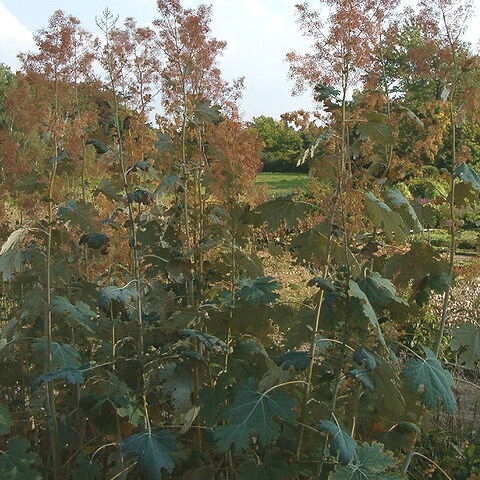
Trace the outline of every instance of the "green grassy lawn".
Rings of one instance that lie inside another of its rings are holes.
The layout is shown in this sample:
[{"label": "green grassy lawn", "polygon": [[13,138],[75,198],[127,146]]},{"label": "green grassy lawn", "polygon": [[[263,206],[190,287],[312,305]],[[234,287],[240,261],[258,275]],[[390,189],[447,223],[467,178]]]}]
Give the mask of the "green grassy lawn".
[{"label": "green grassy lawn", "polygon": [[[478,238],[479,232],[475,230],[459,230],[457,233],[457,249],[458,253],[467,252],[476,252],[479,241]],[[441,248],[448,249],[450,245],[450,236],[448,231],[439,229],[427,233],[427,237],[428,237],[432,246]]]},{"label": "green grassy lawn", "polygon": [[267,186],[270,192],[274,195],[282,195],[305,189],[309,178],[307,174],[295,173],[274,173],[264,172],[257,175],[256,184]]}]

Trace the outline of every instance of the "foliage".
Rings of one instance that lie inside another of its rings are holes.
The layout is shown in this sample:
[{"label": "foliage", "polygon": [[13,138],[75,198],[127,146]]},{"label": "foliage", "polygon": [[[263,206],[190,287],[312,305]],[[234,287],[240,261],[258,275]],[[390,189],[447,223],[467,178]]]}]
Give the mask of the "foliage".
[{"label": "foliage", "polygon": [[[394,2],[329,0],[325,12],[315,12],[305,4],[296,6],[302,31],[313,37],[312,53],[288,55],[297,91],[309,85],[322,112],[289,112],[278,121],[260,116],[249,125],[242,122],[238,106],[243,80],[225,82],[218,64],[226,43],[212,36],[212,7],[184,8],[179,0],[158,0],[158,19],[146,27],[129,18],[121,24],[109,10],[96,20],[104,38],[94,40],[77,19],[58,11],[35,36],[36,52],[21,54],[21,72],[0,71],[1,215],[0,395],[0,478],[45,480],[269,478],[400,479],[416,470],[409,463],[436,424],[431,420],[439,410],[455,416],[455,380],[444,360],[457,352],[459,362],[472,369],[479,363],[477,325],[473,319],[456,329],[448,348],[451,286],[462,281],[454,266],[462,215],[476,214],[478,175],[463,149],[463,120],[475,123],[473,61],[465,44],[449,50],[438,13],[424,12],[429,22],[393,25]],[[266,161],[291,165],[310,158],[313,168],[308,188],[267,199],[254,185],[262,160]],[[431,245],[421,223],[428,215],[426,199],[448,229],[449,258]],[[443,312],[421,355],[411,332],[431,311],[434,294],[443,295]],[[427,162],[448,166],[448,170],[430,169],[432,182],[408,180]],[[163,109],[159,114],[153,101],[157,93]],[[439,93],[431,100],[432,78]],[[421,59],[412,54],[414,47],[425,53]]]}]

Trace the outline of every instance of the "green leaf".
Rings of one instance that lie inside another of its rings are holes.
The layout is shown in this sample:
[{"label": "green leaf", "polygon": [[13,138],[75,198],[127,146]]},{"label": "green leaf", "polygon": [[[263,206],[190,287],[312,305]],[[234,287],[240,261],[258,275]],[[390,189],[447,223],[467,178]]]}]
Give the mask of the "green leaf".
[{"label": "green leaf", "polygon": [[4,281],[10,280],[13,274],[20,271],[25,261],[25,256],[23,252],[18,249],[28,233],[28,229],[24,228],[20,228],[12,232],[2,246],[0,250],[0,272]]},{"label": "green leaf", "polygon": [[196,125],[203,125],[207,123],[211,123],[218,124],[221,120],[220,108],[214,104],[213,106],[209,103],[202,102],[198,102],[195,107],[192,122]]},{"label": "green leaf", "polygon": [[30,195],[34,193],[43,193],[46,189],[46,184],[40,180],[40,176],[36,173],[32,173],[30,174],[24,174],[15,182],[14,187],[15,191],[20,191],[25,194]]},{"label": "green leaf", "polygon": [[155,201],[155,195],[147,190],[143,189],[138,189],[133,192],[129,194],[128,193],[128,198],[129,202],[134,202],[140,204],[147,205],[152,205]]},{"label": "green leaf", "polygon": [[102,250],[102,253],[106,254],[109,242],[109,239],[107,235],[100,233],[90,233],[82,235],[79,241],[79,245],[86,245],[89,249]]},{"label": "green leaf", "polygon": [[154,433],[138,433],[131,436],[122,442],[121,450],[122,454],[126,454],[131,453],[137,456],[138,462],[141,468],[147,472],[151,480],[159,480],[161,477],[161,472],[165,470],[170,473],[173,471],[174,463],[170,453],[176,450],[176,444],[174,435],[167,431],[160,430]]},{"label": "green leaf", "polygon": [[139,170],[147,173],[152,166],[148,161],[143,160],[137,162],[127,169],[127,174],[131,172],[136,172]]},{"label": "green leaf", "polygon": [[5,282],[10,280],[14,273],[20,272],[22,268],[25,261],[25,257],[22,251],[16,250],[10,250],[0,255],[0,272],[2,276],[3,281]]},{"label": "green leaf", "polygon": [[234,403],[224,411],[224,417],[228,424],[216,428],[215,435],[218,447],[225,451],[232,447],[238,451],[248,449],[250,438],[256,435],[261,446],[267,446],[277,439],[279,432],[279,428],[275,418],[279,418],[288,422],[293,421],[295,417],[294,408],[296,404],[295,400],[285,392],[276,389],[268,393],[258,393],[257,383],[254,378],[250,378],[235,389]]},{"label": "green leaf", "polygon": [[472,323],[465,322],[453,331],[453,336],[450,343],[452,350],[457,351],[462,350],[460,353],[458,358],[459,362],[464,364],[468,368],[475,369],[475,364],[480,362],[480,328]]},{"label": "green leaf", "polygon": [[335,97],[341,94],[339,90],[331,86],[325,84],[320,82],[315,85],[314,90],[314,99],[319,102],[323,102],[331,97]]},{"label": "green leaf", "polygon": [[240,280],[240,287],[237,293],[238,298],[245,302],[255,306],[275,303],[279,296],[277,292],[281,287],[280,283],[276,282],[270,277],[262,277],[252,280]]},{"label": "green leaf", "polygon": [[365,389],[371,392],[375,391],[375,386],[372,378],[369,372],[359,368],[355,368],[357,369],[352,369],[348,372],[348,376],[356,379]]},{"label": "green leaf", "polygon": [[377,360],[375,356],[370,352],[366,348],[360,347],[354,351],[353,356],[353,360],[357,363],[363,366],[367,371],[372,371],[376,368],[377,364]]},{"label": "green leaf", "polygon": [[27,319],[34,319],[42,316],[45,308],[45,293],[41,287],[34,287],[25,292],[21,302],[21,312],[20,317],[22,320]]},{"label": "green leaf", "polygon": [[43,374],[39,376],[33,381],[31,387],[34,391],[39,385],[57,380],[64,380],[71,385],[76,384],[82,384],[84,381],[84,376],[83,372],[79,369],[74,367],[68,367]]},{"label": "green leaf", "polygon": [[57,314],[64,315],[68,322],[69,322],[73,325],[79,325],[92,333],[98,329],[97,324],[91,320],[98,316],[92,311],[88,305],[78,300],[73,306],[67,298],[58,296],[53,298],[52,303],[52,312]]},{"label": "green leaf", "polygon": [[305,351],[290,351],[278,357],[276,361],[277,364],[285,369],[287,369],[291,366],[300,371],[305,370],[308,368],[310,361],[310,357],[309,352]]},{"label": "green leaf", "polygon": [[384,452],[384,446],[378,443],[364,444],[358,447],[356,456],[353,462],[345,466],[336,469],[334,473],[329,478],[332,480],[402,480],[405,476],[395,473],[390,473],[387,471],[397,463],[392,454],[388,452]]},{"label": "green leaf", "polygon": [[312,213],[317,207],[311,204],[304,202],[294,201],[291,196],[281,196],[258,205],[251,213],[251,223],[257,227],[265,223],[268,231],[275,231],[284,224],[290,229],[295,227],[300,221],[306,218],[308,214]]},{"label": "green leaf", "polygon": [[381,201],[371,192],[367,192],[365,195],[366,199],[366,207],[368,215],[376,227],[382,229],[388,240],[403,243],[406,241],[407,237],[405,233],[405,225],[401,216],[395,212],[385,203]]},{"label": "green leaf", "polygon": [[[76,368],[80,366],[80,355],[75,348],[67,344],[60,344],[56,342],[52,342],[51,346],[52,354],[52,367],[59,369],[70,368]],[[35,341],[32,348],[34,352],[38,352],[44,355],[47,351],[47,342],[43,339]]]},{"label": "green leaf", "polygon": [[203,344],[207,350],[220,352],[225,351],[227,347],[224,341],[214,336],[207,333],[196,330],[188,329],[184,329],[180,331],[181,335],[188,338],[200,340],[199,341]]},{"label": "green leaf", "polygon": [[337,287],[331,282],[328,280],[319,276],[316,276],[308,281],[307,286],[311,287],[312,286],[318,287],[319,289],[331,292],[333,292],[337,291]]},{"label": "green leaf", "polygon": [[155,146],[157,150],[161,153],[174,151],[174,144],[173,144],[169,135],[165,133],[161,133],[159,132],[157,136],[157,140],[154,143]]},{"label": "green leaf", "polygon": [[425,347],[423,347],[426,357],[425,359],[411,359],[405,366],[403,370],[402,375],[410,389],[415,392],[420,392],[420,396],[423,403],[429,408],[434,409],[441,407],[448,413],[455,413],[457,408],[455,397],[452,391],[454,384],[453,376],[448,371],[444,370],[441,364],[432,351]]},{"label": "green leaf", "polygon": [[380,113],[372,112],[367,115],[367,121],[361,123],[356,127],[362,139],[370,139],[375,143],[383,145],[389,145],[393,144],[392,129],[388,116]]},{"label": "green leaf", "polygon": [[478,191],[480,191],[480,177],[474,168],[467,164],[462,164],[455,168],[453,174],[454,178],[458,178],[463,182],[470,185],[473,188]]},{"label": "green leaf", "polygon": [[170,363],[165,365],[163,370],[160,375],[160,379],[162,382],[162,390],[171,396],[172,400],[172,404],[175,410],[180,413],[187,413],[193,406],[192,401],[192,397],[195,387],[195,381],[191,369],[186,369],[181,366],[174,363]]},{"label": "green leaf", "polygon": [[99,292],[98,303],[99,307],[108,313],[111,307],[115,309],[124,309],[130,302],[138,297],[138,293],[136,289],[132,289],[128,287],[123,287],[109,286],[104,288]]},{"label": "green leaf", "polygon": [[66,223],[69,223],[75,227],[85,230],[89,229],[92,225],[94,214],[92,206],[82,201],[72,200],[58,208],[57,215],[59,219]]},{"label": "green leaf", "polygon": [[400,106],[399,109],[405,113],[408,119],[409,119],[416,123],[420,128],[424,128],[424,122],[411,110],[403,106]]},{"label": "green leaf", "polygon": [[384,273],[388,277],[393,279],[396,284],[402,288],[407,288],[412,280],[414,281],[412,287],[412,297],[417,303],[421,305],[425,304],[429,297],[431,290],[437,293],[441,293],[445,292],[451,281],[448,271],[448,262],[441,258],[439,252],[426,242],[418,241],[412,244],[409,251],[405,253],[394,254],[385,262]]},{"label": "green leaf", "polygon": [[366,294],[361,289],[359,285],[354,280],[349,280],[349,308],[352,313],[357,314],[358,311],[361,317],[369,322],[375,328],[379,342],[387,349],[388,349],[376,314],[372,307]]},{"label": "green leaf", "polygon": [[420,427],[410,422],[401,422],[396,424],[388,431],[380,437],[382,442],[388,450],[398,452],[398,451],[406,453],[410,451],[415,444],[417,438],[421,433]]},{"label": "green leaf", "polygon": [[0,435],[6,435],[11,432],[10,431],[13,424],[12,417],[9,409],[6,405],[0,404]]},{"label": "green leaf", "polygon": [[40,460],[36,453],[29,451],[30,445],[26,440],[18,437],[14,437],[8,441],[8,449],[0,455],[0,478],[3,480],[41,480],[42,476],[34,469],[40,466]]},{"label": "green leaf", "polygon": [[113,201],[120,201],[122,198],[122,189],[115,183],[110,179],[103,179],[98,186],[94,191],[94,195],[102,194],[110,200]]},{"label": "green leaf", "polygon": [[396,295],[396,291],[394,285],[389,280],[384,278],[378,272],[371,272],[365,277],[359,280],[358,281],[358,285],[365,294],[372,305],[382,308],[388,307],[392,302],[404,305],[409,305],[406,301]]},{"label": "green leaf", "polygon": [[108,147],[101,142],[95,139],[91,138],[90,138],[85,141],[85,145],[91,145],[94,147],[97,154],[104,154],[108,152]]},{"label": "green leaf", "polygon": [[348,433],[343,430],[336,424],[328,420],[322,420],[319,425],[319,429],[327,432],[332,435],[331,440],[330,449],[331,455],[338,458],[339,463],[343,464],[347,464],[354,458],[357,447],[357,443]]},{"label": "green leaf", "polygon": [[103,480],[103,467],[101,463],[96,459],[89,460],[85,452],[81,451],[77,456],[76,461],[76,467],[73,473],[73,480]]},{"label": "green leaf", "polygon": [[423,231],[423,227],[419,220],[415,211],[406,198],[397,190],[393,189],[388,189],[384,195],[385,203],[395,212],[401,216],[406,226],[415,233],[419,233]]}]

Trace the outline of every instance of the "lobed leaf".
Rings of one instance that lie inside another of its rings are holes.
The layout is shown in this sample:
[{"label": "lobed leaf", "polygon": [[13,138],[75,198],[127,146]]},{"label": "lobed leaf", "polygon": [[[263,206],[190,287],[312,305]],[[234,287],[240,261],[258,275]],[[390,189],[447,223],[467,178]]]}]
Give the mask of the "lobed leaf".
[{"label": "lobed leaf", "polygon": [[29,443],[24,439],[17,437],[13,437],[8,442],[8,448],[0,454],[0,478],[3,480],[41,480],[43,476],[35,469],[40,467],[40,460],[37,454],[32,451],[29,451],[30,447]]},{"label": "lobed leaf", "polygon": [[480,328],[472,323],[466,322],[454,329],[452,338],[450,344],[453,351],[461,351],[458,358],[459,362],[464,364],[468,368],[474,369],[476,364],[480,362]]},{"label": "lobed leaf", "polygon": [[434,409],[441,407],[448,413],[455,413],[457,408],[455,397],[452,391],[454,383],[451,373],[445,370],[433,352],[427,348],[423,347],[426,357],[425,359],[411,359],[404,367],[402,374],[411,390],[415,392],[420,392],[420,397],[423,403],[429,408]]},{"label": "lobed leaf", "polygon": [[338,458],[339,464],[347,464],[354,458],[357,447],[357,442],[346,432],[339,427],[339,425],[328,420],[322,420],[319,425],[319,429],[327,432],[332,435],[330,447],[330,451],[333,456]]},{"label": "lobed leaf", "polygon": [[267,393],[258,392],[257,383],[254,378],[249,378],[235,389],[234,403],[224,411],[224,419],[229,423],[224,426],[218,426],[215,431],[215,436],[218,447],[225,451],[232,447],[238,451],[248,449],[250,438],[256,435],[261,446],[267,446],[277,439],[279,432],[279,428],[275,418],[279,418],[288,422],[293,421],[295,417],[294,408],[296,404],[295,400],[285,392],[277,390]]},{"label": "lobed leaf", "polygon": [[132,435],[123,441],[121,447],[121,451],[123,455],[131,453],[135,455],[141,468],[147,472],[151,480],[160,480],[163,469],[171,473],[175,465],[170,453],[176,450],[176,444],[174,435],[167,431],[161,430],[154,433],[143,432]]}]

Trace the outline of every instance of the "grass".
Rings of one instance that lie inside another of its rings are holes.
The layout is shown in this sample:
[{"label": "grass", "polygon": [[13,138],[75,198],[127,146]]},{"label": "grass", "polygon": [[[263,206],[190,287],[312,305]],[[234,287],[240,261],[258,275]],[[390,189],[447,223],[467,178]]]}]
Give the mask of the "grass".
[{"label": "grass", "polygon": [[[467,252],[476,251],[478,243],[478,231],[472,230],[461,230],[457,232],[457,242],[458,252],[466,251]],[[450,238],[448,230],[435,230],[428,233],[428,236],[432,245],[436,247],[448,248],[450,244]]]},{"label": "grass", "polygon": [[275,173],[263,172],[258,175],[256,181],[257,185],[265,185],[273,195],[282,195],[305,189],[309,178],[307,174],[297,173]]}]

